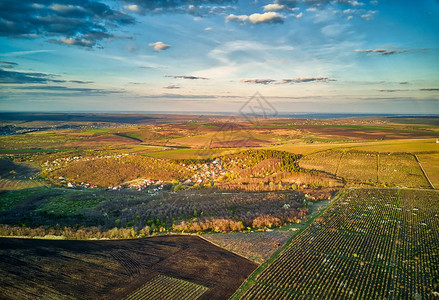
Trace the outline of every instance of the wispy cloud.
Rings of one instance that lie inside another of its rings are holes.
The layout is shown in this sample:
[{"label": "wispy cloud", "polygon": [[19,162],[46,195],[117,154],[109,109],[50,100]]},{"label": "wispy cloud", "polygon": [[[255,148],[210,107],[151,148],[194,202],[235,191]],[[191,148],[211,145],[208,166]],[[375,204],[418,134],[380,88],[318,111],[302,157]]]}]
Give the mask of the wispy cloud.
[{"label": "wispy cloud", "polygon": [[326,77],[297,77],[299,78],[289,79],[283,79],[280,81],[278,81],[274,79],[257,79],[259,78],[253,79],[242,79],[241,82],[246,83],[263,84],[265,85],[274,83],[277,84],[290,84],[297,83],[318,82],[323,82],[336,81],[335,79]]},{"label": "wispy cloud", "polygon": [[274,82],[277,80],[271,79],[242,79],[241,82],[246,83],[262,84],[266,85]]},{"label": "wispy cloud", "polygon": [[420,88],[422,89],[418,89],[421,91],[439,91],[439,88]]},{"label": "wispy cloud", "polygon": [[43,85],[45,86],[34,86],[16,87],[15,90],[23,92],[27,95],[48,96],[68,96],[89,95],[100,95],[117,94],[125,92],[121,90],[95,89],[97,88],[76,88],[61,86]]},{"label": "wispy cloud", "polygon": [[186,75],[177,75],[173,76],[171,75],[167,75],[164,77],[172,77],[176,79],[181,79],[198,80],[208,80],[208,78],[196,76]]},{"label": "wispy cloud", "polygon": [[40,73],[34,72],[19,72],[10,70],[6,70],[0,69],[0,83],[7,84],[22,84],[37,83],[60,82],[65,82],[64,80],[60,80],[52,79],[55,75],[51,74]]},{"label": "wispy cloud", "polygon": [[54,52],[56,50],[32,50],[28,51],[18,51],[3,53],[0,54],[0,56],[17,56],[33,54],[42,53]]},{"label": "wispy cloud", "polygon": [[182,87],[175,85],[167,85],[169,86],[165,86],[162,88],[167,89],[179,89]]},{"label": "wispy cloud", "polygon": [[356,52],[369,54],[369,55],[374,53],[380,55],[388,55],[399,54],[409,52],[413,51],[412,50],[404,49],[403,50],[395,49],[390,50],[381,48],[379,49],[359,49],[353,50]]},{"label": "wispy cloud", "polygon": [[297,77],[299,78],[289,79],[282,79],[282,81],[278,83],[281,84],[288,84],[297,83],[316,82],[323,82],[336,81],[335,79],[326,77]]},{"label": "wispy cloud", "polygon": [[379,89],[376,91],[383,92],[388,92],[390,93],[404,91],[408,91],[410,90],[398,89]]}]

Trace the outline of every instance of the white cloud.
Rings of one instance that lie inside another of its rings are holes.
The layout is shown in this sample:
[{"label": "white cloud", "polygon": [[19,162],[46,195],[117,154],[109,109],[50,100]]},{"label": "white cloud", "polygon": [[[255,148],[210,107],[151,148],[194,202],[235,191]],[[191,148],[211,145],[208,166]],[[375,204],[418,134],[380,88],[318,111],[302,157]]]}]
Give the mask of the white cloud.
[{"label": "white cloud", "polygon": [[85,9],[83,7],[79,6],[68,5],[56,4],[52,4],[50,7],[51,10],[61,13],[70,13],[76,11],[85,11]]},{"label": "white cloud", "polygon": [[226,21],[238,21],[244,23],[248,22],[252,24],[257,24],[278,23],[283,23],[285,17],[275,12],[267,12],[262,14],[256,13],[253,14],[248,16],[246,15],[238,15],[230,14],[230,15],[226,17]]},{"label": "white cloud", "polygon": [[285,9],[285,6],[284,5],[280,5],[280,4],[275,3],[273,4],[269,4],[264,6],[264,11],[279,11]]},{"label": "white cloud", "polygon": [[123,7],[124,9],[132,12],[139,13],[141,12],[141,8],[137,5],[133,4],[131,5],[126,5]]},{"label": "white cloud", "polygon": [[275,12],[265,12],[267,13],[260,14],[256,13],[249,16],[249,19],[252,24],[269,23],[283,23],[284,17]]},{"label": "white cloud", "polygon": [[354,0],[349,3],[353,6],[362,6],[365,4],[360,2],[359,2],[355,0]]},{"label": "white cloud", "polygon": [[207,27],[203,30],[208,31],[210,31],[214,28],[210,27]]},{"label": "white cloud", "polygon": [[170,48],[171,46],[160,41],[157,42],[148,44],[150,45],[149,46],[154,48],[154,51],[158,51],[157,52],[165,50]]},{"label": "white cloud", "polygon": [[249,17],[246,15],[237,15],[231,14],[226,17],[226,21],[238,21],[245,22],[249,20]]},{"label": "white cloud", "polygon": [[296,18],[299,18],[297,19],[302,18],[303,14],[303,12],[300,12],[297,16],[296,14]]},{"label": "white cloud", "polygon": [[373,20],[374,17],[377,12],[378,11],[369,11],[365,14],[361,15],[361,19],[362,18],[367,21]]}]

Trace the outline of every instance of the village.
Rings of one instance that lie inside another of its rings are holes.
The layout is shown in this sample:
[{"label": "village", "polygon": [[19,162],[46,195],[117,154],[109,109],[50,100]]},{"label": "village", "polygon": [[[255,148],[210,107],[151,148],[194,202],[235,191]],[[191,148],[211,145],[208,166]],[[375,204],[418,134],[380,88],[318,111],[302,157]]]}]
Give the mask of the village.
[{"label": "village", "polygon": [[[140,192],[145,191],[149,193],[154,193],[168,189],[172,189],[172,186],[183,186],[184,188],[197,187],[205,185],[210,185],[215,181],[226,174],[227,170],[222,166],[222,162],[220,158],[214,158],[211,162],[192,164],[180,163],[181,166],[187,168],[193,175],[192,177],[181,181],[182,182],[166,182],[149,178],[139,178],[116,185],[106,187],[107,191],[119,191],[125,189],[135,190]],[[108,159],[121,158],[130,154],[118,154],[120,155],[88,157],[86,158],[79,156],[69,157],[56,159],[52,161],[47,161],[43,164],[48,173],[63,167],[71,162],[78,161],[88,161],[98,159]],[[79,183],[61,176],[58,178],[58,182],[61,186],[74,189],[82,189],[105,188],[85,182]]]}]

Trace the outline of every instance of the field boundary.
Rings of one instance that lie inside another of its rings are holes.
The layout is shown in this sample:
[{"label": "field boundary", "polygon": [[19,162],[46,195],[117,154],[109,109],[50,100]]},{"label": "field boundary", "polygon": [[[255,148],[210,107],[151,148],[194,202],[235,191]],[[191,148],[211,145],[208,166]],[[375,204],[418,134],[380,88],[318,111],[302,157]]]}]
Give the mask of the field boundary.
[{"label": "field boundary", "polygon": [[335,175],[337,177],[338,170],[339,170],[342,159],[344,155],[347,151],[342,151],[340,155],[339,162],[338,160],[337,166],[335,172],[334,176]]},{"label": "field boundary", "polygon": [[256,283],[255,278],[261,274],[264,270],[268,268],[270,264],[286,250],[292,242],[295,237],[305,230],[312,224],[314,220],[321,216],[327,209],[331,207],[345,194],[348,188],[340,191],[336,193],[336,195],[332,198],[330,203],[323,209],[317,214],[314,216],[310,216],[306,222],[306,226],[295,232],[292,235],[287,241],[284,246],[280,247],[279,249],[275,251],[271,257],[260,265],[256,270],[252,272],[249,276],[241,285],[230,298],[230,300],[238,300],[245,292],[250,286]]},{"label": "field boundary", "polygon": [[436,189],[432,182],[430,180],[427,174],[422,166],[422,165],[418,158],[416,154],[413,154],[415,159],[420,167],[422,172],[423,172],[424,175],[430,185],[433,189]]}]

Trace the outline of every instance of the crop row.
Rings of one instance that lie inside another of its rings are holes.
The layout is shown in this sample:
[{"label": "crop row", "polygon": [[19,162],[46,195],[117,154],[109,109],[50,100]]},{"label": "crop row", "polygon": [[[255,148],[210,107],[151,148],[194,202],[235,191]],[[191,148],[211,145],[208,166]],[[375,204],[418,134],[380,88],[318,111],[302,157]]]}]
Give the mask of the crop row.
[{"label": "crop row", "polygon": [[392,154],[367,152],[347,151],[338,151],[331,150],[308,155],[300,160],[300,165],[302,168],[318,170],[330,173],[344,178],[350,182],[358,184],[379,184],[385,186],[420,187],[427,188],[430,186],[414,156],[410,154]]},{"label": "crop row", "polygon": [[126,300],[137,300],[146,299],[150,300],[173,299],[184,299],[193,300],[197,299],[209,289],[201,285],[179,279],[166,276],[162,275],[159,275],[152,280],[141,287],[128,296],[127,295]]},{"label": "crop row", "polygon": [[246,299],[256,298],[273,299],[310,297],[331,299],[338,298],[372,299],[401,298],[431,298],[438,291],[439,242],[438,217],[439,209],[439,193],[426,191],[382,190],[359,190],[350,191],[298,236],[292,242],[287,249],[256,278],[256,284],[249,288],[241,298]]}]

